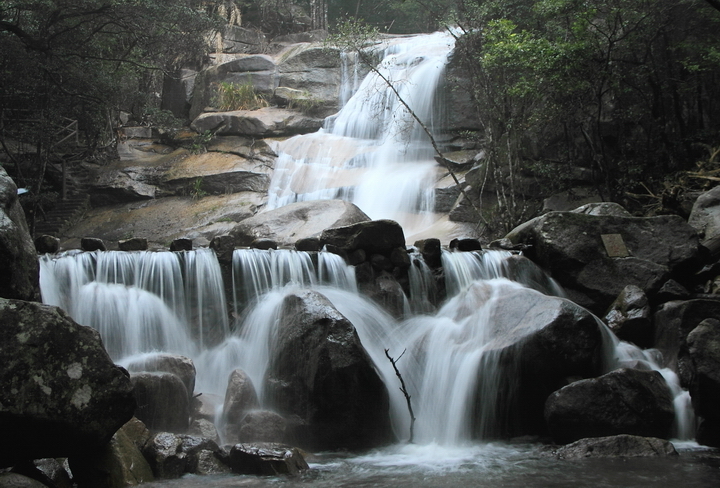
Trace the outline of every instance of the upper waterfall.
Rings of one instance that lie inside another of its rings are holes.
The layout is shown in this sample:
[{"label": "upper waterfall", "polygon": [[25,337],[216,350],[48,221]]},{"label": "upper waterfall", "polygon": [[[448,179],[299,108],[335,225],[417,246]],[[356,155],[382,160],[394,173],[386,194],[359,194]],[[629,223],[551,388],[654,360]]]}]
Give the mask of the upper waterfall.
[{"label": "upper waterfall", "polygon": [[[373,219],[391,219],[397,221],[411,234],[428,226],[433,222],[434,184],[440,176],[440,168],[434,159],[434,150],[426,132],[416,118],[431,130],[439,112],[435,102],[436,93],[455,40],[451,33],[437,33],[386,40],[379,64],[371,70],[337,114],[326,119],[324,128],[313,134],[297,136],[277,144],[278,159],[270,186],[268,208],[273,209],[295,202],[318,199],[344,199],[357,205]],[[344,100],[357,84],[356,69],[346,68],[341,92]]]}]

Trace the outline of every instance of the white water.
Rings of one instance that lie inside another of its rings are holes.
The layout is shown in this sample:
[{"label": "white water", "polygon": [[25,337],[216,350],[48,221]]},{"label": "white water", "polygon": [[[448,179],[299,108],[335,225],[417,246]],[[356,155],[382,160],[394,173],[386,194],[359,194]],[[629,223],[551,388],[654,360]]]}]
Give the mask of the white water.
[{"label": "white water", "polygon": [[433,188],[440,175],[440,169],[434,158],[434,152],[428,136],[388,85],[388,80],[414,113],[431,130],[438,110],[433,104],[435,92],[441,79],[448,56],[454,45],[454,38],[448,33],[435,33],[388,41],[381,55],[382,61],[358,86],[358,69],[353,62],[356,56],[343,56],[344,77],[340,98],[345,104],[338,114],[327,119],[324,128],[314,134],[296,136],[278,144],[276,149],[279,155],[270,185],[268,209],[278,208],[293,202],[320,199],[341,199],[353,202],[373,219],[387,218],[398,221],[409,235],[427,227],[433,222]]}]

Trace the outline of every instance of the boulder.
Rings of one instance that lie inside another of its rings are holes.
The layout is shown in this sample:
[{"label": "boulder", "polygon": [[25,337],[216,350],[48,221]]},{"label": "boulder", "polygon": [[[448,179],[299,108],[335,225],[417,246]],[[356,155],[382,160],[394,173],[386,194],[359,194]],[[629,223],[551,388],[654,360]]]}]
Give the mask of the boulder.
[{"label": "boulder", "polygon": [[0,274],[3,278],[0,282],[0,297],[25,300],[33,300],[37,297],[38,277],[38,262],[34,244],[29,232],[25,217],[17,196],[17,187],[12,179],[7,175],[4,168],[0,167]]},{"label": "boulder", "polygon": [[677,456],[678,454],[672,443],[663,439],[622,434],[614,436],[581,439],[558,449],[554,454],[560,459],[608,458],[623,457],[656,457]]},{"label": "boulder", "polygon": [[152,353],[131,362],[127,366],[128,371],[133,372],[162,372],[171,373],[180,378],[187,391],[189,396],[192,396],[195,387],[196,373],[196,369],[191,358],[179,355],[163,353]]},{"label": "boulder", "polygon": [[75,482],[81,487],[104,488],[117,488],[149,482],[154,480],[154,476],[149,464],[144,458],[142,453],[131,437],[132,432],[128,433],[124,426],[115,433],[109,443],[96,451],[87,455],[71,457],[70,464]]},{"label": "boulder", "polygon": [[299,417],[300,421],[289,434],[299,446],[313,449],[359,449],[381,445],[390,441],[392,437],[389,420],[389,403],[387,390],[360,341],[353,325],[333,307],[325,297],[316,292],[308,290],[285,296],[277,336],[277,345],[266,374],[266,393],[269,405],[282,415]]},{"label": "boulder", "polygon": [[123,168],[115,171],[109,169],[100,173],[89,190],[91,201],[94,206],[100,206],[132,202],[152,199],[156,197],[158,190],[155,185],[139,180],[137,172],[132,168]]},{"label": "boulder", "polygon": [[43,235],[36,238],[34,242],[36,250],[38,254],[44,254],[49,253],[53,254],[58,252],[60,245],[59,246],[60,240],[54,236],[48,235]]},{"label": "boulder", "polygon": [[648,299],[643,290],[634,285],[627,285],[605,314],[604,321],[620,340],[631,342],[642,348],[651,348],[653,338],[652,334],[651,311]]},{"label": "boulder", "polygon": [[169,250],[173,252],[186,251],[191,251],[193,248],[193,243],[192,239],[186,238],[177,238],[171,242]]},{"label": "boulder", "polygon": [[636,285],[650,294],[656,293],[673,273],[687,272],[699,254],[699,247],[695,231],[679,216],[664,216],[648,218],[638,218],[606,215],[600,216],[576,212],[551,212],[534,219],[512,230],[507,236],[514,244],[522,243],[534,246],[528,256],[543,268],[566,289],[570,298],[597,314],[603,314],[626,285]]},{"label": "boulder", "polygon": [[103,240],[99,238],[89,237],[83,237],[81,240],[81,246],[82,250],[87,252],[100,251],[106,251],[107,248]]},{"label": "boulder", "polygon": [[265,35],[258,30],[246,28],[236,25],[226,24],[222,33],[222,52],[227,53],[243,53],[250,54],[262,52],[268,41]]},{"label": "boulder", "polygon": [[191,127],[198,132],[215,131],[220,135],[235,135],[257,137],[263,137],[284,136],[314,132],[321,128],[323,124],[323,119],[305,115],[297,111],[270,107],[266,107],[255,110],[240,110],[225,112],[211,112],[203,113],[193,120]]},{"label": "boulder", "polygon": [[201,450],[193,459],[193,464],[188,467],[192,474],[203,475],[228,474],[232,472],[230,468],[226,463],[228,457],[223,454],[216,451],[206,450]]},{"label": "boulder", "polygon": [[[601,368],[602,335],[595,317],[587,311],[568,300],[549,296],[505,280],[492,280],[475,282],[453,298],[444,309],[453,322],[463,325],[462,337],[477,337],[477,328],[488,327],[474,344],[482,346],[484,367],[479,371],[474,402],[473,437],[482,438],[548,434],[543,414],[546,399],[554,391],[567,384],[569,377],[589,378],[600,374]],[[496,391],[494,398],[486,394],[491,391]],[[482,374],[492,370],[494,374]]]},{"label": "boulder", "polygon": [[137,238],[133,238],[125,239],[118,241],[118,247],[120,251],[143,251],[148,249],[148,244],[147,239],[143,238]]},{"label": "boulder", "polygon": [[697,231],[701,244],[705,246],[720,237],[720,186],[717,186],[698,197],[693,206],[687,223]]},{"label": "boulder", "polygon": [[255,444],[237,444],[232,447],[229,457],[229,463],[234,473],[240,474],[273,476],[284,475],[296,476],[309,468],[304,458],[298,449],[280,444],[266,443],[257,443]]},{"label": "boulder", "polygon": [[219,434],[213,422],[204,418],[197,418],[191,422],[187,432],[189,435],[206,438],[218,443],[220,442]]},{"label": "boulder", "polygon": [[703,418],[704,425],[701,436],[698,436],[698,441],[720,448],[720,393],[720,322],[715,318],[704,319],[697,327],[695,327],[687,337],[688,357],[692,370],[692,379],[689,386],[693,406],[697,415]]},{"label": "boulder", "polygon": [[187,464],[187,454],[182,451],[182,440],[181,436],[165,432],[161,432],[152,436],[147,443],[143,450],[143,455],[147,460],[154,474],[158,478],[178,478],[186,472]]},{"label": "boulder", "polygon": [[317,237],[327,228],[347,225],[370,220],[360,209],[351,203],[339,200],[315,200],[317,201],[298,202],[277,209],[266,211],[238,223],[231,232],[236,246],[248,246],[257,238],[266,238],[274,240],[280,245],[290,246],[299,239],[310,237]]},{"label": "boulder", "polygon": [[17,461],[50,457],[62,457],[91,452],[107,443],[115,432],[133,416],[136,404],[131,383],[126,371],[114,365],[104,348],[99,334],[96,330],[78,325],[60,308],[16,300],[0,299],[0,354],[5,365],[0,371],[0,436],[4,441],[0,450],[0,466],[12,465]]},{"label": "boulder", "polygon": [[420,251],[426,264],[431,268],[439,268],[442,264],[442,249],[440,240],[436,238],[430,238],[414,242],[414,246]]},{"label": "boulder", "polygon": [[663,358],[662,366],[669,367],[678,373],[682,385],[687,388],[692,381],[693,373],[693,366],[689,363],[687,343],[688,334],[700,324],[704,319],[720,317],[720,301],[705,299],[696,299],[684,301],[673,301],[662,304],[655,314],[653,319],[655,330],[655,342],[654,346],[662,352]]},{"label": "boulder", "polygon": [[278,87],[285,87],[299,91],[305,94],[323,108],[323,115],[330,115],[339,109],[340,92],[342,72],[342,63],[339,49],[329,49],[325,46],[317,44],[296,45],[284,54],[278,62]]},{"label": "boulder", "polygon": [[672,395],[663,377],[657,371],[643,371],[632,369],[619,369],[597,378],[583,380],[572,383],[553,393],[547,400],[545,408],[545,417],[554,442],[565,444],[587,437],[600,437],[623,434],[669,439],[674,419],[674,411]]},{"label": "boulder", "polygon": [[182,380],[175,374],[163,372],[143,372],[131,374],[131,378],[138,404],[138,408],[135,413],[136,417],[145,423],[150,430],[164,430],[172,432],[185,432],[189,424],[190,411],[189,406],[189,394]]},{"label": "boulder", "polygon": [[449,249],[452,251],[468,252],[473,251],[479,251],[483,249],[478,239],[472,238],[455,238],[450,241],[449,245]]},{"label": "boulder", "polygon": [[368,254],[381,254],[389,257],[395,248],[405,246],[405,238],[403,230],[397,222],[390,220],[376,220],[355,223],[351,225],[329,228],[323,231],[320,238],[321,244],[333,246],[347,253],[360,249],[364,250]]},{"label": "boulder", "polygon": [[239,425],[235,429],[235,436],[240,443],[271,442],[283,442],[285,438],[287,423],[283,417],[275,412],[264,410],[255,410],[246,414]]},{"label": "boulder", "polygon": [[12,472],[7,472],[3,473],[0,473],[0,487],[5,488],[47,488],[47,485],[27,476]]},{"label": "boulder", "polygon": [[259,403],[256,391],[251,380],[243,370],[236,369],[229,376],[223,408],[223,417],[228,424],[239,424],[248,411],[259,407]]}]

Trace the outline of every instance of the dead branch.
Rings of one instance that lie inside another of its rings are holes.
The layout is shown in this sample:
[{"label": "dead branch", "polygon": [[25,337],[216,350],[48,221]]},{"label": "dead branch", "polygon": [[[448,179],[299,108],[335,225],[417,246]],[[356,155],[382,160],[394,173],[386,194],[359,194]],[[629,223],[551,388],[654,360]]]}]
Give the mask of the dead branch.
[{"label": "dead branch", "polygon": [[411,401],[411,397],[406,388],[404,380],[396,364],[397,361],[403,356],[406,351],[404,350],[401,354],[396,360],[389,355],[389,349],[384,350],[386,356],[391,363],[396,374],[400,381],[401,386],[400,390],[403,394],[406,400],[407,406],[411,420],[410,425],[410,434],[409,438],[408,443],[414,443],[414,426],[416,419],[413,410]]}]

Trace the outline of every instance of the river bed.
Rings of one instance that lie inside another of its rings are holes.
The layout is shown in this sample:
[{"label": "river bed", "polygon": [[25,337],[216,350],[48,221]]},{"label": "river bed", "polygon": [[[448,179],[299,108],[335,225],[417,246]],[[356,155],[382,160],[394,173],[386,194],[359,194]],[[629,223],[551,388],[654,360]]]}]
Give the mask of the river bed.
[{"label": "river bed", "polygon": [[645,487],[678,486],[685,488],[716,488],[720,479],[720,451],[699,446],[693,443],[676,443],[679,456],[659,458],[632,458],[559,460],[554,457],[550,448],[536,444],[515,444],[488,443],[452,448],[430,445],[421,446],[413,445],[392,446],[360,455],[329,453],[309,457],[310,470],[299,477],[264,477],[229,475],[215,476],[188,475],[180,479],[154,482],[142,485],[147,488],[256,487],[397,487],[401,488],[446,487],[500,487],[521,488],[538,487],[571,488],[607,486],[635,488]]}]

